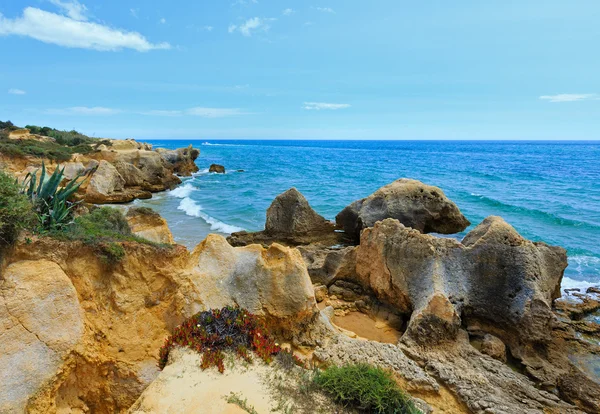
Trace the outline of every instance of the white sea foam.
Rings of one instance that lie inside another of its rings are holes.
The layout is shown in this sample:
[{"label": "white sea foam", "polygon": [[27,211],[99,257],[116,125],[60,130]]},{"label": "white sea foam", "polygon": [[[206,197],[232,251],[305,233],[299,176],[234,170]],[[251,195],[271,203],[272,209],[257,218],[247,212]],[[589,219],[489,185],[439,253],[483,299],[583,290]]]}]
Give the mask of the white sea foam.
[{"label": "white sea foam", "polygon": [[174,189],[169,192],[170,195],[179,198],[185,198],[190,196],[192,192],[196,191],[197,190],[191,183],[187,182],[187,183]]},{"label": "white sea foam", "polygon": [[600,282],[592,282],[584,280],[575,280],[565,276],[562,280],[561,287],[562,290],[567,289],[571,289],[578,288],[583,291],[590,287],[600,287]]},{"label": "white sea foam", "polygon": [[216,231],[222,233],[230,234],[234,232],[242,231],[245,230],[239,227],[222,222],[210,216],[202,211],[202,207],[196,202],[190,198],[188,197],[182,199],[178,207],[178,209],[183,211],[189,216],[202,218],[206,223],[210,225],[211,230]]}]

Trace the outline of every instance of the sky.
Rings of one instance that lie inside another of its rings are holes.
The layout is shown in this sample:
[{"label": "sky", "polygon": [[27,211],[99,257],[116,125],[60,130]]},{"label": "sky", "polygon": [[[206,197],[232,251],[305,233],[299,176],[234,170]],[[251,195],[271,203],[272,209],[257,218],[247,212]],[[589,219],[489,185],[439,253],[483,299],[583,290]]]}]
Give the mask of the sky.
[{"label": "sky", "polygon": [[97,137],[152,139],[342,139],[600,140],[600,1],[596,0],[425,0],[421,1],[389,0],[169,0],[1,0],[0,11],[0,120],[10,120],[18,125],[33,124],[78,131]]}]

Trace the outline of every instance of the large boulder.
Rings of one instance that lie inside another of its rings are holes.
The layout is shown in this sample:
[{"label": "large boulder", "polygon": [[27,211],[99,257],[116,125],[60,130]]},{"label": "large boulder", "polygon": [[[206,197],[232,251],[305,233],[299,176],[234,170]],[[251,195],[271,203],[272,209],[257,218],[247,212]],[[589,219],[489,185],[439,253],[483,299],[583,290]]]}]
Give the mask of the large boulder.
[{"label": "large boulder", "polygon": [[97,202],[103,202],[114,193],[123,191],[125,185],[125,181],[113,164],[102,159],[99,163],[98,167],[92,176],[87,187],[86,194],[86,201],[94,203]]},{"label": "large boulder", "polygon": [[432,233],[451,234],[460,232],[467,228],[470,224],[453,202],[446,197],[442,190],[437,187],[427,185],[419,181],[403,178],[381,188],[368,197],[354,202],[341,211],[336,217],[336,224],[358,242],[361,231],[365,228],[372,227],[376,222],[389,218],[397,219],[406,226],[424,233]]},{"label": "large boulder", "polygon": [[283,235],[298,235],[316,232],[329,231],[332,227],[331,223],[314,211],[304,196],[295,188],[294,187],[277,196],[271,204],[267,211],[265,228],[265,232],[272,235],[278,234]]},{"label": "large boulder", "polygon": [[162,244],[175,244],[173,236],[168,226],[168,222],[152,209],[143,207],[132,207],[127,211],[126,218],[133,234],[155,243]]},{"label": "large boulder", "polygon": [[264,316],[276,326],[292,329],[311,319],[317,311],[313,288],[301,255],[298,251],[275,243],[266,249],[258,245],[234,248],[221,235],[211,234],[196,247],[192,254],[191,279],[201,293],[201,299],[207,308],[219,308],[234,304],[246,309],[255,314]]},{"label": "large boulder", "polygon": [[65,365],[67,357],[84,334],[84,325],[75,288],[63,270],[55,263],[45,260],[38,261],[23,261],[9,265],[0,280],[0,359],[0,412],[7,413],[25,412],[30,397],[40,391]]},{"label": "large boulder", "polygon": [[274,242],[292,246],[315,244],[322,246],[332,246],[345,242],[345,234],[336,232],[334,224],[321,216],[313,210],[304,196],[294,187],[276,197],[267,210],[265,231],[250,233],[244,231],[234,233],[227,239],[232,246],[244,246],[255,243],[267,246]]}]

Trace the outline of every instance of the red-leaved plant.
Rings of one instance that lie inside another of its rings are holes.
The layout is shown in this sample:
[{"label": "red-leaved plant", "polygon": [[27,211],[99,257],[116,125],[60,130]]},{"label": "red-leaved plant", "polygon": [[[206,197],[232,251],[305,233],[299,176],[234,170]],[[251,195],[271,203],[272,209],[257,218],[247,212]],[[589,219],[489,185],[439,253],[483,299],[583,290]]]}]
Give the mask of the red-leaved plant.
[{"label": "red-leaved plant", "polygon": [[253,351],[267,363],[271,363],[273,355],[279,353],[281,349],[268,334],[264,322],[256,316],[243,309],[235,307],[226,307],[224,308],[201,312],[188,319],[175,329],[174,334],[166,339],[165,344],[161,347],[159,355],[159,368],[163,369],[167,363],[170,350],[175,345],[184,346],[203,354],[201,368],[205,369],[215,365],[222,374],[224,370],[224,350],[234,351],[237,356],[251,363],[252,361],[249,351]]}]

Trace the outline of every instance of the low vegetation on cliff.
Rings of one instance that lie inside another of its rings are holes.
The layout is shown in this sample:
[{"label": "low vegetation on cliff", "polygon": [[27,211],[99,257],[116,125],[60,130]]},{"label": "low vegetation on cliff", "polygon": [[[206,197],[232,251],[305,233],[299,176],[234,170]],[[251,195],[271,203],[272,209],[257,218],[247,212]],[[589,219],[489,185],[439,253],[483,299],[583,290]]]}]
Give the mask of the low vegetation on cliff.
[{"label": "low vegetation on cliff", "polygon": [[266,362],[271,362],[273,356],[279,352],[280,348],[270,336],[263,321],[256,316],[245,310],[228,306],[223,308],[198,313],[187,320],[177,328],[172,336],[168,337],[160,351],[159,366],[162,370],[167,363],[170,350],[174,345],[185,346],[203,354],[202,365],[203,370],[215,365],[220,372],[224,372],[225,351],[231,351],[241,358],[248,362],[252,361],[250,350]]},{"label": "low vegetation on cliff", "polygon": [[383,414],[416,414],[421,412],[413,404],[410,398],[402,391],[389,373],[379,368],[364,364],[340,366],[332,366],[322,371],[318,371],[313,381],[337,402],[345,406],[351,406],[365,412]]},{"label": "low vegetation on cliff", "polygon": [[92,138],[76,131],[62,131],[47,127],[42,127],[27,125],[23,131],[25,133],[18,139],[11,138],[11,132],[16,133],[21,129],[9,121],[5,122],[0,121],[0,152],[6,156],[11,157],[22,157],[31,156],[39,158],[45,158],[53,161],[60,162],[69,160],[73,154],[77,153],[82,154],[87,154],[95,150],[96,147],[102,144],[106,145],[110,145],[110,141]]},{"label": "low vegetation on cliff", "polygon": [[27,197],[21,193],[21,188],[12,176],[0,170],[0,245],[5,245],[13,243],[21,230],[30,226],[34,221],[34,216],[31,205]]}]

